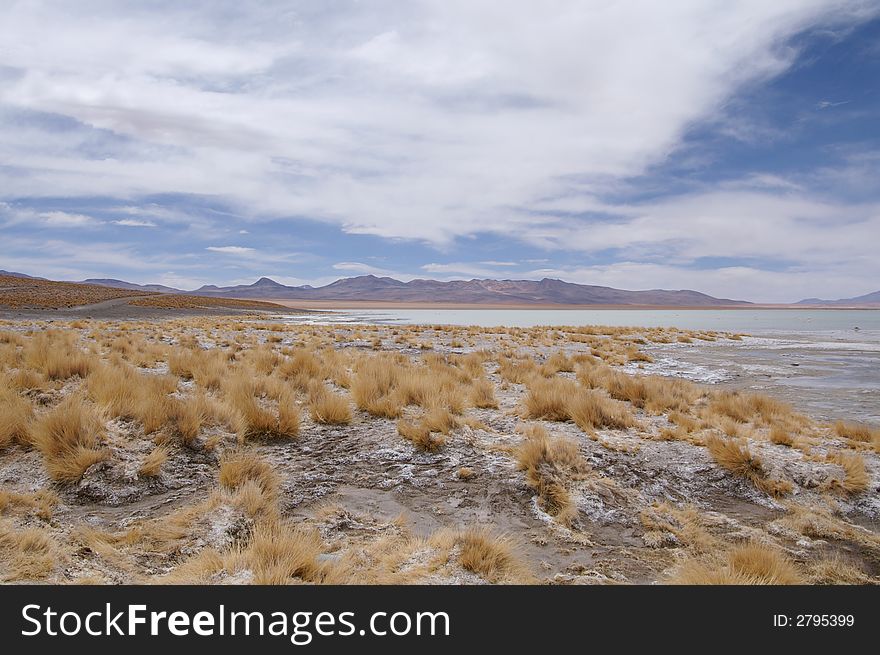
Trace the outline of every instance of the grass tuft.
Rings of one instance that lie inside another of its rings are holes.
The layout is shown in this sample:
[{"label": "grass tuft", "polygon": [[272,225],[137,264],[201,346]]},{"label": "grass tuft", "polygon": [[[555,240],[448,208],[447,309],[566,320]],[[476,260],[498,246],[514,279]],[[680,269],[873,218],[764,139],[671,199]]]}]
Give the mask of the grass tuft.
[{"label": "grass tuft", "polygon": [[103,422],[95,410],[81,396],[71,395],[37,421],[33,430],[33,444],[42,453],[47,471],[52,478],[61,482],[74,482],[80,479],[85,471],[94,464],[107,460],[110,455],[109,450],[101,446],[104,435]]}]

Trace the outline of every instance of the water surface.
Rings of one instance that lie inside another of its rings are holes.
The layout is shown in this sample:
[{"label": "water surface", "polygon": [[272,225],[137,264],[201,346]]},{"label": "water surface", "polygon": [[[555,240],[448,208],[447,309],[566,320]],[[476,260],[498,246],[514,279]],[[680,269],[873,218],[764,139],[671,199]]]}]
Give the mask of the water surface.
[{"label": "water surface", "polygon": [[663,310],[578,309],[571,310],[525,309],[377,309],[373,310],[343,310],[329,313],[286,317],[289,322],[323,324],[426,324],[528,327],[565,325],[576,326],[590,325],[664,327],[744,333],[748,335],[740,341],[721,340],[712,342],[695,340],[692,344],[653,344],[645,348],[655,359],[655,363],[629,367],[632,372],[680,377],[698,382],[753,390],[778,396],[820,420],[849,419],[880,424],[880,310],[805,309]]}]

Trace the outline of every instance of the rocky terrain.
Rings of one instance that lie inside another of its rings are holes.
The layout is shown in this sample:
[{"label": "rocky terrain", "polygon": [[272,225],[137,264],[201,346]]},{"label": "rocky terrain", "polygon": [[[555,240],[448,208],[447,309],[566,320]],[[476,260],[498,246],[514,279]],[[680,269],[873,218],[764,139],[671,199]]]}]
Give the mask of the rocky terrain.
[{"label": "rocky terrain", "polygon": [[701,386],[682,380],[645,374],[651,344],[738,340],[740,335],[641,328],[488,328],[286,325],[257,315],[158,320],[11,320],[0,323],[0,575],[7,582],[80,583],[417,583],[440,584],[525,583],[875,583],[880,581],[880,429],[852,423],[822,424],[775,398]]}]

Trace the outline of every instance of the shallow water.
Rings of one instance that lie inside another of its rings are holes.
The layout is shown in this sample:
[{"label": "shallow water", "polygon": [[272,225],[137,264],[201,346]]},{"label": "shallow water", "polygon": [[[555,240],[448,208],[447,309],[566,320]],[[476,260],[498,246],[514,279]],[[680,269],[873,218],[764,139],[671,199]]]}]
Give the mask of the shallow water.
[{"label": "shallow water", "polygon": [[692,344],[662,344],[645,348],[655,357],[655,362],[645,366],[645,372],[678,376],[700,382],[742,388],[774,395],[821,420],[846,419],[880,424],[880,332],[850,334],[851,340],[838,333],[805,331],[798,333],[778,333],[744,337],[742,341],[696,342]]},{"label": "shallow water", "polygon": [[290,322],[324,324],[431,324],[529,327],[543,325],[592,325],[666,327],[746,333],[742,341],[695,341],[691,344],[654,344],[644,348],[654,356],[655,363],[629,367],[633,373],[651,373],[685,378],[693,381],[770,393],[787,401],[820,420],[846,419],[880,423],[880,310],[774,310],[770,309],[706,310],[587,310],[395,309],[346,311],[317,315],[287,317]]},{"label": "shallow water", "polygon": [[880,310],[752,309],[722,310],[713,309],[699,310],[665,309],[660,310],[594,309],[581,310],[511,309],[375,309],[371,310],[342,310],[328,313],[290,317],[291,321],[311,323],[371,323],[430,324],[526,327],[545,325],[593,325],[659,327],[676,327],[685,329],[731,331],[755,333],[810,330],[819,331],[875,330],[880,332]]}]

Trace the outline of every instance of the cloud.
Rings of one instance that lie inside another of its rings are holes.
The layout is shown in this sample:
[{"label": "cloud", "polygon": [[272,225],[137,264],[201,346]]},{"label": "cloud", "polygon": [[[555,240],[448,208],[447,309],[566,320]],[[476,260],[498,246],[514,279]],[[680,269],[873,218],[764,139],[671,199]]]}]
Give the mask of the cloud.
[{"label": "cloud", "polygon": [[[0,92],[1,105],[22,113],[15,126],[2,127],[0,154],[15,170],[0,173],[0,185],[11,196],[187,194],[221,196],[254,216],[304,216],[333,223],[352,233],[421,240],[443,247],[461,236],[506,228],[509,209],[576,192],[600,192],[609,178],[636,176],[674,152],[689,125],[711,116],[741,87],[783,72],[796,58],[786,39],[809,26],[851,24],[870,15],[872,3],[829,0],[748,1],[713,5],[685,0],[671,8],[665,3],[557,2],[552,10],[524,0],[501,5],[427,0],[410,5],[342,2],[325,11],[284,11],[285,3],[192,8],[174,3],[153,12],[131,5],[84,0],[75,13],[60,10],[63,2],[17,3],[5,15],[0,30],[9,75]],[[57,115],[69,120],[62,140],[40,126],[36,116]],[[88,150],[97,139],[110,156],[94,157]],[[16,135],[23,118],[30,132],[26,139]]]},{"label": "cloud", "polygon": [[47,228],[66,229],[87,228],[99,226],[104,222],[88,215],[55,210],[51,211],[38,211],[28,208],[19,207],[0,201],[0,216],[5,217],[5,226],[24,226],[34,228]]},{"label": "cloud", "polygon": [[47,227],[65,228],[88,227],[99,225],[101,222],[90,216],[60,211],[51,211],[38,214],[37,216]]},{"label": "cloud", "polygon": [[246,255],[255,252],[255,249],[250,247],[234,246],[211,246],[204,248],[209,251],[237,255]]},{"label": "cloud", "polygon": [[339,262],[332,265],[333,270],[337,270],[351,272],[361,275],[370,275],[394,277],[398,279],[407,279],[411,277],[401,273],[360,262]]},{"label": "cloud", "polygon": [[804,195],[737,188],[674,196],[651,203],[621,206],[610,218],[592,223],[588,231],[562,217],[543,225],[526,227],[523,238],[550,250],[564,250],[589,253],[611,250],[620,251],[625,256],[691,263],[703,258],[759,258],[773,261],[810,263],[816,265],[839,262],[844,252],[847,260],[873,260],[874,244],[864,235],[880,233],[880,203],[838,203]]},{"label": "cloud", "polygon": [[498,277],[499,271],[491,266],[498,266],[489,262],[487,266],[486,263],[450,262],[448,263],[431,263],[421,266],[422,270],[434,274],[450,275],[459,277],[462,275],[473,277],[487,278]]},{"label": "cloud", "polygon": [[[439,251],[411,266],[437,259],[492,260],[425,263],[427,273],[499,277],[499,269],[575,258],[590,263],[613,257],[619,268],[567,268],[643,286],[627,270],[674,281],[712,258],[744,260],[698,277],[724,290],[728,280],[742,280],[744,296],[758,278],[739,269],[764,271],[799,288],[801,278],[819,286],[880,277],[865,236],[878,230],[876,207],[865,198],[843,200],[839,190],[875,193],[876,165],[819,171],[795,179],[767,171],[744,171],[736,182],[705,188],[693,183],[670,197],[655,199],[638,186],[682,151],[690,130],[702,125],[750,143],[780,136],[759,131],[730,107],[738,95],[792,69],[800,54],[795,36],[817,28],[849,28],[878,15],[872,0],[745,0],[735,3],[559,0],[550,7],[525,0],[491,3],[439,0],[357,2],[344,0],[316,7],[279,0],[262,3],[145,3],[80,0],[73,12],[63,0],[11,4],[0,23],[3,58],[0,79],[0,203],[5,228],[101,228],[102,217],[119,226],[156,227],[150,234],[187,243],[199,238],[198,253],[182,253],[159,270],[197,279],[179,264],[198,266],[203,247],[237,231],[259,247],[210,245],[206,250],[225,254],[228,269],[298,262],[305,257],[284,247],[303,238],[305,218],[337,231],[432,247]],[[342,261],[331,270],[407,277],[389,269]],[[485,234],[511,250],[455,251],[462,243],[473,245]],[[90,212],[96,198],[107,211],[96,218],[67,208]],[[120,243],[120,250],[144,259],[137,245]],[[17,204],[26,200],[41,208],[23,211]],[[839,102],[825,99],[815,107],[826,110]],[[271,220],[271,238],[258,242]]]},{"label": "cloud", "polygon": [[549,268],[531,271],[526,275],[530,280],[544,277],[557,278],[578,283],[629,289],[695,289],[717,297],[769,303],[792,302],[814,296],[833,298],[841,297],[841,289],[847,289],[847,294],[858,295],[876,290],[876,282],[865,279],[855,267],[822,271],[816,278],[805,276],[802,270],[769,270],[754,266],[731,266],[700,270],[682,266],[654,263],[624,262],[587,267]]},{"label": "cloud", "polygon": [[157,227],[156,223],[151,221],[132,219],[113,220],[112,222],[117,225],[131,227]]}]

